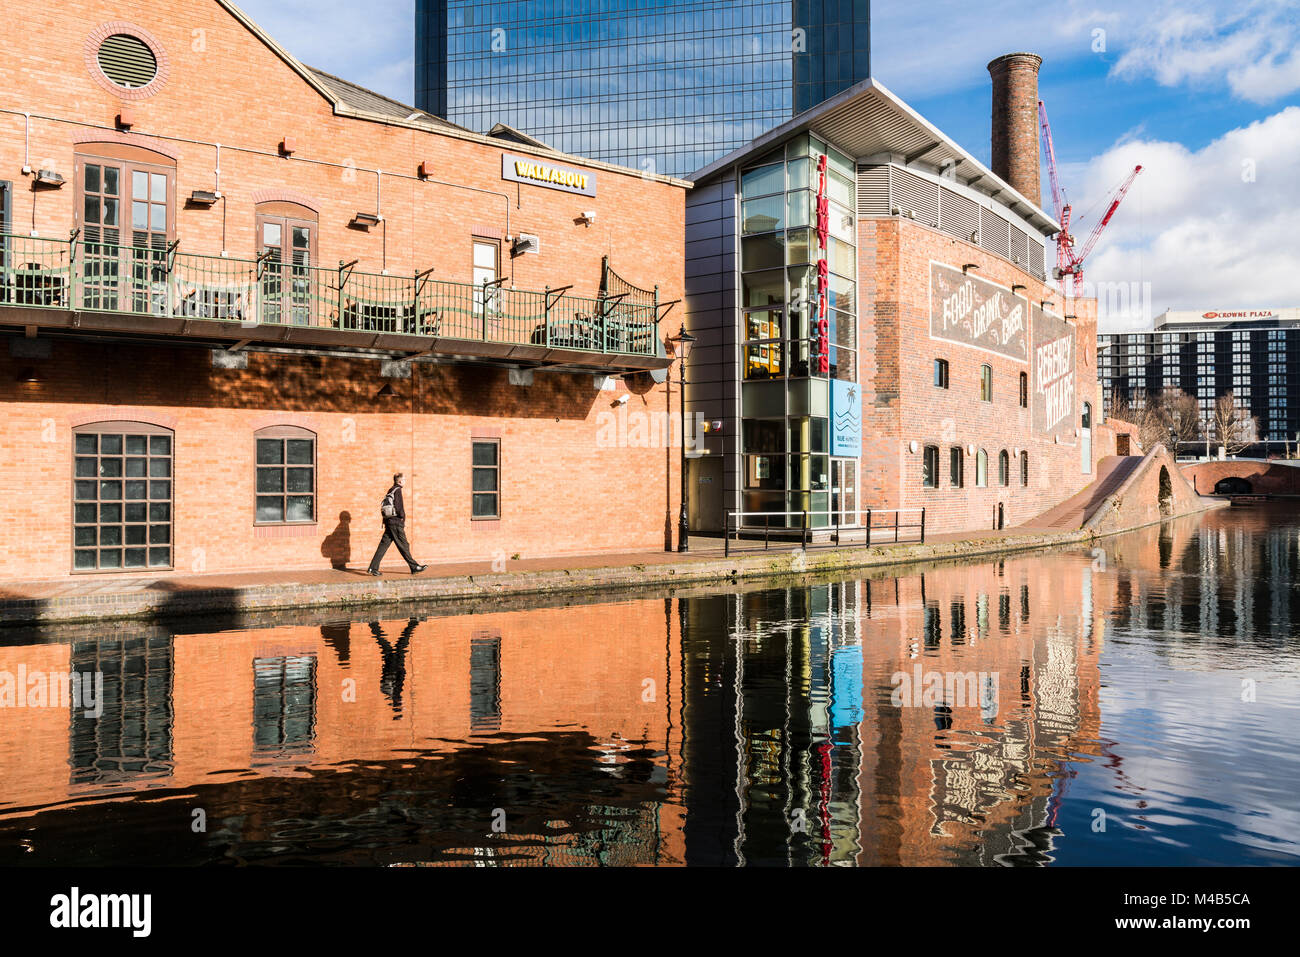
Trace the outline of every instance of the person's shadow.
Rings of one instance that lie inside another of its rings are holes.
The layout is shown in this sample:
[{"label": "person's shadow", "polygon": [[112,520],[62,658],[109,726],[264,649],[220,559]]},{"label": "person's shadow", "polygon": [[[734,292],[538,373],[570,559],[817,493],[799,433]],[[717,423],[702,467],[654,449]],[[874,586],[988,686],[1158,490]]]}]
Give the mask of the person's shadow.
[{"label": "person's shadow", "polygon": [[344,511],[339,514],[339,523],[333,532],[326,536],[321,547],[321,554],[330,561],[331,567],[337,570],[345,570],[349,563],[351,555],[350,530],[351,517],[349,512]]}]

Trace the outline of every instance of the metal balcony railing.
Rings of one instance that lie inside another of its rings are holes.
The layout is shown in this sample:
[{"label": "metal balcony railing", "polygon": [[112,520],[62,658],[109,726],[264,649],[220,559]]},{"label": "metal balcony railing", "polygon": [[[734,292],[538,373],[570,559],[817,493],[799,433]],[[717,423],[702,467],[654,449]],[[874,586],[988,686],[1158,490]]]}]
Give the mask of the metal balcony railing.
[{"label": "metal balcony railing", "polygon": [[657,303],[626,303],[623,296],[585,298],[568,294],[568,287],[535,291],[502,288],[498,283],[473,284],[432,279],[427,271],[406,277],[361,272],[346,262],[333,268],[286,263],[267,253],[252,261],[179,252],[176,247],[154,248],[0,234],[0,305],[59,310],[116,312],[137,315],[349,330],[653,357],[657,354]]}]

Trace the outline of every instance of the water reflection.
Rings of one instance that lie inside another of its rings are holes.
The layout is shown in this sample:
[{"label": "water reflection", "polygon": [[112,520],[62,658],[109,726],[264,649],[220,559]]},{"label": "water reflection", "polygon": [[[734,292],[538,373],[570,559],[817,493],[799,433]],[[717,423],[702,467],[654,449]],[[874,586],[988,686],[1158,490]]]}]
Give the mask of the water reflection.
[{"label": "water reflection", "polygon": [[[1105,541],[1101,547],[934,568],[913,574],[455,615],[329,621],[204,634],[125,624],[98,636],[85,629],[0,644],[0,863],[199,863],[851,865],[1296,862],[1300,809],[1300,753],[1285,734],[1300,708],[1296,638],[1300,521],[1276,509],[1232,509]],[[100,713],[31,695],[47,676],[75,672],[103,675]],[[192,828],[194,809],[203,809],[207,830]]]}]

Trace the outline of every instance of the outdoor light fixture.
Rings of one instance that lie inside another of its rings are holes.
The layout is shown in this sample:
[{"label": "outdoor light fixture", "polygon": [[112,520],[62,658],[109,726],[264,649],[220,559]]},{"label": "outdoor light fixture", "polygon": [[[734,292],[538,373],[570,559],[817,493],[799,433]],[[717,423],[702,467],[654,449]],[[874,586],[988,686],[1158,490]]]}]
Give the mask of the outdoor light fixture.
[{"label": "outdoor light fixture", "polygon": [[137,122],[134,110],[127,107],[122,107],[116,118],[116,123],[119,128],[125,130],[130,130]]},{"label": "outdoor light fixture", "polygon": [[194,190],[188,199],[188,203],[193,206],[197,206],[209,208],[215,204],[219,198],[217,193],[213,191],[203,190]]},{"label": "outdoor light fixture", "polygon": [[979,244],[980,234],[978,229],[971,231],[970,238],[971,243]]},{"label": "outdoor light fixture", "polygon": [[687,480],[685,428],[685,366],[697,338],[685,330],[683,323],[677,336],[670,340],[674,345],[674,350],[680,359],[679,373],[682,440],[680,456],[681,508],[679,522],[679,533],[678,552],[689,552],[689,523],[687,501],[688,489]]},{"label": "outdoor light fixture", "polygon": [[971,444],[967,446],[967,455],[975,455],[975,447]]},{"label": "outdoor light fixture", "polygon": [[585,210],[579,215],[582,221],[589,224],[596,222],[597,212],[593,210]]},{"label": "outdoor light fixture", "polygon": [[1052,305],[1052,300],[1048,299],[1049,300],[1040,300],[1040,307],[1045,310]]},{"label": "outdoor light fixture", "polygon": [[970,263],[966,263],[968,264],[963,264],[962,268],[963,274],[968,274],[970,270],[974,270],[978,271],[980,267],[978,264]]},{"label": "outdoor light fixture", "polygon": [[398,397],[398,393],[393,387],[391,383],[385,383],[376,395],[375,398],[380,399],[389,399]]},{"label": "outdoor light fixture", "polygon": [[39,384],[42,380],[34,367],[25,367],[19,375],[17,381],[24,384]]},{"label": "outdoor light fixture", "polygon": [[62,175],[53,170],[47,169],[41,169],[37,171],[35,178],[35,184],[44,187],[53,188],[57,189],[63,186],[65,181]]},{"label": "outdoor light fixture", "polygon": [[349,224],[350,226],[367,230],[374,226],[379,225],[382,221],[381,217],[375,214],[362,212],[357,212]]},{"label": "outdoor light fixture", "polygon": [[1028,287],[1023,284],[1013,284],[1011,288],[1014,295],[1018,290],[1027,291]]},{"label": "outdoor light fixture", "polygon": [[914,440],[912,440],[909,445],[909,449],[912,454],[916,454],[918,447],[918,443]]}]

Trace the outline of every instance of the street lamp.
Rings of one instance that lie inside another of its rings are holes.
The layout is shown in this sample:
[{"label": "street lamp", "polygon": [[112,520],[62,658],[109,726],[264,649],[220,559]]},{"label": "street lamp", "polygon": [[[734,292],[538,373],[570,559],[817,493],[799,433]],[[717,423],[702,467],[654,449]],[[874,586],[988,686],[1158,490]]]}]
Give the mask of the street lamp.
[{"label": "street lamp", "polygon": [[678,336],[671,340],[674,344],[674,349],[680,360],[679,371],[681,419],[681,451],[680,455],[681,505],[679,528],[678,552],[689,552],[689,524],[687,502],[686,436],[684,387],[686,382],[685,375],[685,366],[696,338],[687,331],[682,323]]}]

